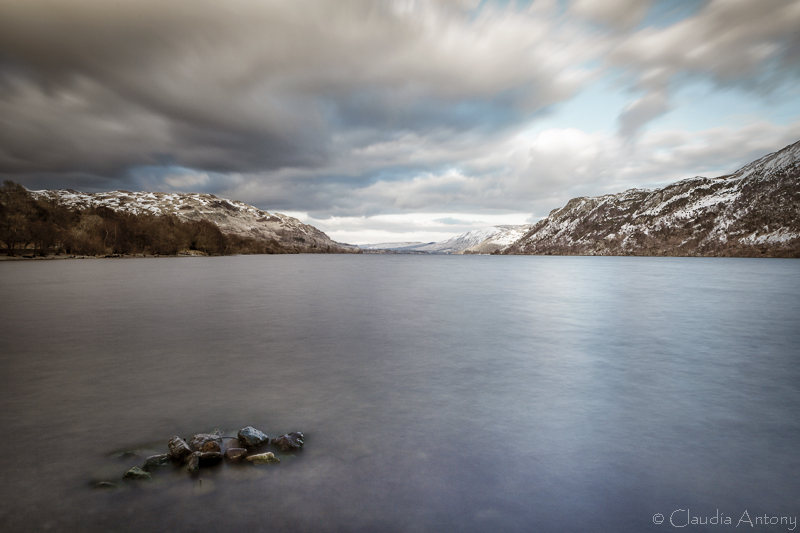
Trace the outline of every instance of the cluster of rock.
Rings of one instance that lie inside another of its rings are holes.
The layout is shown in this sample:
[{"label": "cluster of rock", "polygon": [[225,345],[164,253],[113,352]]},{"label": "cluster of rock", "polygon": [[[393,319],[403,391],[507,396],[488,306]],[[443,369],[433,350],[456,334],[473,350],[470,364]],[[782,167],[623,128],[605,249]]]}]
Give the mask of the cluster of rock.
[{"label": "cluster of rock", "polygon": [[168,442],[169,453],[147,457],[142,467],[135,466],[124,473],[123,479],[146,480],[152,479],[150,472],[158,467],[181,465],[188,474],[197,475],[201,467],[218,464],[224,460],[231,462],[247,462],[257,465],[279,463],[280,459],[271,452],[253,453],[256,449],[268,444],[280,447],[282,451],[299,449],[303,447],[304,439],[302,432],[288,433],[272,439],[257,429],[249,426],[240,430],[236,437],[225,437],[221,431],[197,434],[186,441],[175,435]]}]

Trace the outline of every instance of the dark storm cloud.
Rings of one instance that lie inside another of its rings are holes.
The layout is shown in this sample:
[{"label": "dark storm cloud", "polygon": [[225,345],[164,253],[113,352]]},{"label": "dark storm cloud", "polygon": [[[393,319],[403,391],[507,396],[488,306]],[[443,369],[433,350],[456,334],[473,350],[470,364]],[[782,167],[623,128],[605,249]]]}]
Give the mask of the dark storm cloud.
[{"label": "dark storm cloud", "polygon": [[[331,160],[332,139],[340,129],[367,127],[382,132],[438,128],[495,130],[523,121],[528,114],[570,95],[577,85],[552,60],[542,61],[544,50],[533,52],[531,36],[517,41],[497,40],[498,24],[478,18],[465,25],[474,2],[375,2],[363,0],[294,2],[127,1],[77,0],[73,2],[9,0],[0,7],[0,110],[4,124],[0,133],[0,172],[13,173],[76,171],[119,176],[130,166],[157,164],[165,155],[181,166],[224,172],[268,170],[291,166],[316,168]],[[511,32],[523,35],[521,26]]]}]

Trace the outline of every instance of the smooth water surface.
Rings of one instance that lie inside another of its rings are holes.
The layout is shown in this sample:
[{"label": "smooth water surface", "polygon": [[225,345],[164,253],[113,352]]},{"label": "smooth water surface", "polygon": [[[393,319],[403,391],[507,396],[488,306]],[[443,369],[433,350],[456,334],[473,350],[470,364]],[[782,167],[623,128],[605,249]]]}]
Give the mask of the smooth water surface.
[{"label": "smooth water surface", "polygon": [[[757,531],[784,531],[800,512],[800,260],[762,259],[307,255],[214,258],[42,261],[0,264],[0,424],[7,440],[0,461],[0,531],[548,531],[732,531],[746,510]],[[141,461],[113,459],[113,453],[132,449],[166,451],[166,439],[219,428],[231,434],[248,424],[274,435],[298,429],[307,433],[306,448],[293,460],[271,467],[205,469],[202,484],[177,472],[160,474],[149,484],[121,483],[122,472]],[[668,521],[675,523],[732,516],[732,525],[693,525],[677,530]],[[759,525],[755,516],[784,517],[784,525]],[[119,491],[92,488],[101,479],[123,484]],[[653,524],[656,512],[666,516],[663,525]]]}]

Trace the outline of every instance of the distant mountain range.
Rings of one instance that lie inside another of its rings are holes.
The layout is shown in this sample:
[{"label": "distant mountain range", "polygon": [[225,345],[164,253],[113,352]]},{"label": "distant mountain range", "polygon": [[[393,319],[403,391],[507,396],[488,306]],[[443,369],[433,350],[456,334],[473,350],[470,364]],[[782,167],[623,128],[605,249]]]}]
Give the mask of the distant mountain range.
[{"label": "distant mountain range", "polygon": [[333,241],[323,232],[313,226],[305,224],[295,218],[276,213],[269,213],[239,201],[222,199],[210,194],[189,193],[189,194],[117,191],[99,193],[85,193],[72,190],[42,190],[30,192],[36,198],[48,198],[74,209],[94,207],[105,207],[117,211],[129,212],[133,214],[173,215],[183,221],[209,220],[215,223],[223,233],[264,240],[274,240],[301,250],[318,252],[345,253],[360,252],[357,247]]},{"label": "distant mountain range", "polygon": [[439,243],[401,243],[405,246],[371,245],[369,250],[385,250],[404,253],[584,255],[800,257],[800,141],[779,151],[760,158],[730,175],[715,178],[697,177],[689,178],[659,189],[631,189],[621,193],[572,199],[562,208],[553,210],[546,218],[532,225],[498,226],[469,232]]},{"label": "distant mountain range", "polygon": [[425,243],[419,242],[406,242],[359,245],[364,251],[371,252],[416,253],[446,254],[481,253],[491,253],[503,249],[517,241],[533,226],[529,225],[500,225],[475,230],[462,234],[445,241]]}]

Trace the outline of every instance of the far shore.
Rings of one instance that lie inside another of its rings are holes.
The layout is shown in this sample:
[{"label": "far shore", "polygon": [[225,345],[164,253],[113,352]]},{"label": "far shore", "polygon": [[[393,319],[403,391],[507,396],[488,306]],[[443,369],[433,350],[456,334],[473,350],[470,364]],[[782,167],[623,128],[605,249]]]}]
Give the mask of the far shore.
[{"label": "far shore", "polygon": [[208,257],[208,255],[201,252],[193,252],[189,253],[180,253],[176,255],[130,254],[87,255],[65,254],[55,254],[41,255],[23,254],[10,256],[6,254],[0,254],[0,261],[26,261],[84,259],[131,259],[154,258],[168,258],[191,257]]}]

